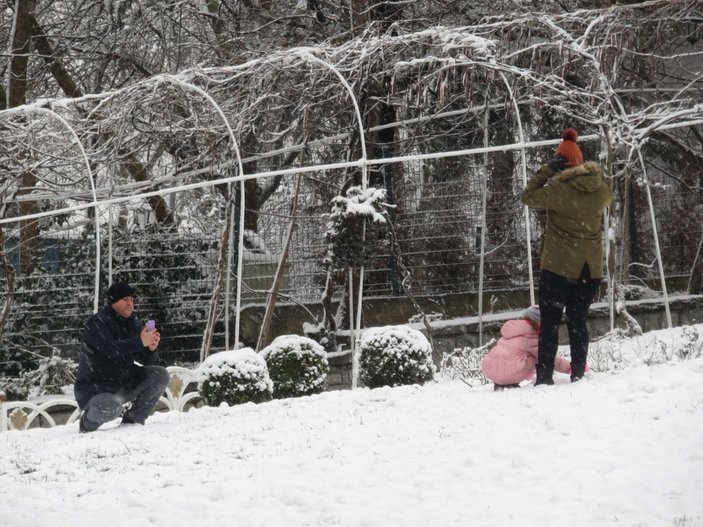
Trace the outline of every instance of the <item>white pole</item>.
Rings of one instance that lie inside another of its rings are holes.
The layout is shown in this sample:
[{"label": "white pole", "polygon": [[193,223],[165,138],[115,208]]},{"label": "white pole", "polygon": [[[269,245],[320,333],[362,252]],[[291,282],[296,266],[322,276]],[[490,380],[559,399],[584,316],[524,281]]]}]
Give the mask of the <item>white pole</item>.
[{"label": "white pole", "polygon": [[[615,277],[615,273],[611,274],[610,265],[610,248],[611,240],[610,223],[609,219],[610,215],[610,207],[603,211],[604,216],[605,244],[605,263],[607,282],[607,287],[609,310],[610,332],[614,331],[615,323],[614,297]],[[609,142],[607,133],[604,133],[601,143],[601,153],[609,152]]]},{"label": "white pole", "polygon": [[642,157],[641,151],[638,147],[637,151],[645,179],[645,186],[649,209],[657,260],[658,262],[662,291],[664,298],[667,323],[669,328],[673,327],[670,309],[666,282],[661,254],[656,221],[655,214],[649,181],[646,176],[646,166]]},{"label": "white pole", "polygon": [[[484,161],[484,170],[481,179],[482,206],[481,223],[480,259],[479,278],[478,305],[479,341],[479,346],[483,345],[483,335],[482,331],[483,317],[483,298],[484,276],[486,231],[487,227],[486,219],[487,199],[487,176],[486,172],[488,164],[488,155],[486,152],[483,157]],[[484,119],[484,147],[488,147],[488,127],[490,107],[486,104]]]},{"label": "white pole", "polygon": [[358,364],[356,350],[356,327],[354,321],[354,312],[355,306],[354,306],[353,283],[353,273],[352,269],[348,269],[348,276],[349,300],[349,307],[350,339],[350,343],[352,366],[352,389],[356,389],[358,385]]},{"label": "white pole", "polygon": [[[293,53],[304,59],[324,66],[331,70],[338,78],[350,96],[355,111],[359,133],[359,138],[362,152],[362,156],[357,162],[362,171],[362,189],[365,190],[368,186],[368,162],[363,121],[359,105],[354,93],[351,87],[335,66],[305,51],[296,52]],[[361,330],[364,273],[364,266],[362,265],[359,270],[359,286],[358,303],[356,319],[356,331],[351,331],[350,336],[352,343]],[[356,355],[356,347],[352,344],[352,389],[356,388],[358,375],[358,361]],[[365,239],[365,223],[364,225],[362,235]],[[352,319],[351,312],[353,308],[350,311],[350,320]],[[352,284],[351,278],[349,279],[350,285]]]},{"label": "white pole", "polygon": [[[112,285],[113,265],[113,205],[108,203],[108,279],[108,284]],[[108,168],[109,174],[109,192],[108,196],[111,198],[114,187],[114,180],[111,167]]]},{"label": "white pole", "polygon": [[229,227],[230,232],[228,238],[227,268],[225,280],[225,349],[230,350],[229,312],[231,291],[231,268],[233,253],[234,212],[235,210],[234,204],[232,201],[232,184],[228,183],[228,199],[231,201],[227,204],[230,209],[230,213],[226,215],[228,217],[230,222]]},{"label": "white pole", "polygon": [[243,271],[244,235],[245,208],[245,181],[240,181],[240,206],[239,229],[238,247],[237,278],[236,312],[235,323],[235,339],[234,346],[238,346],[240,333],[241,303],[242,275]]},{"label": "white pole", "polygon": [[[100,262],[101,256],[100,230],[97,193],[94,176],[86,153],[80,140],[77,134],[71,125],[64,119],[54,111],[43,107],[26,106],[17,108],[11,111],[0,113],[0,116],[5,115],[12,115],[12,113],[36,113],[48,115],[54,117],[68,130],[81,153],[89,178],[93,199],[92,204],[85,207],[86,209],[93,206],[95,217],[95,233],[96,253],[95,264],[94,287],[94,312],[97,312],[99,305]],[[14,221],[19,221],[19,218],[9,218]]]},{"label": "white pole", "polygon": [[[521,170],[523,178],[523,189],[527,184],[527,172],[525,148],[525,143],[522,124],[518,105],[511,88],[505,75],[501,71],[501,76],[505,84],[513,104],[518,127],[521,161]],[[524,209],[526,237],[526,244],[529,282],[530,298],[531,305],[535,304],[534,284],[532,263],[530,217],[529,209],[525,204]]]}]

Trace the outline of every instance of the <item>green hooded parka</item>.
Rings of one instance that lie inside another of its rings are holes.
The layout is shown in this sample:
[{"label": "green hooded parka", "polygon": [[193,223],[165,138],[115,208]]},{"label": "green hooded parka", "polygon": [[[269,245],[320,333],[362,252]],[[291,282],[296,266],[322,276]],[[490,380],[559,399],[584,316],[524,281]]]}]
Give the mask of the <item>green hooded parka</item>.
[{"label": "green hooded parka", "polygon": [[546,164],[540,168],[527,184],[521,196],[521,201],[530,207],[547,210],[547,218],[541,250],[541,268],[565,277],[574,279],[580,277],[584,264],[588,264],[591,278],[596,279],[603,277],[603,242],[601,229],[602,221],[602,211],[612,203],[612,191],[604,179],[602,171],[597,162],[587,162],[575,167],[565,169],[556,175]]}]

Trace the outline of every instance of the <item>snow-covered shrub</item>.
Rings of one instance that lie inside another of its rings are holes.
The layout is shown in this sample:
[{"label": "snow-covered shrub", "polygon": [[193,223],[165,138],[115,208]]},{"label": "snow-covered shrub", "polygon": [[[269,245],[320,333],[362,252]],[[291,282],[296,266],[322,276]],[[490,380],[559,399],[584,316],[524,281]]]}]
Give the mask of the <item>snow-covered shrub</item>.
[{"label": "snow-covered shrub", "polygon": [[484,384],[487,382],[483,374],[481,366],[483,358],[486,354],[496,343],[496,339],[491,339],[488,343],[476,348],[469,347],[457,348],[452,352],[443,354],[440,370],[442,377],[450,380],[459,379],[463,382],[470,385],[475,384]]},{"label": "snow-covered shrub", "polygon": [[[60,257],[65,258],[66,266],[58,271],[38,267],[31,274],[18,276],[15,281],[14,298],[0,344],[0,376],[6,376],[22,383],[21,374],[39,369],[42,358],[50,357],[60,349],[71,349],[81,337],[83,325],[87,317],[86,307],[92,305],[92,278],[64,255],[78,253],[78,242],[71,239],[70,243],[60,244]],[[61,305],[61,309],[57,309],[56,297],[66,291],[72,292]],[[0,306],[4,306],[5,282],[0,280]],[[84,267],[91,258],[85,257],[80,264]]]},{"label": "snow-covered shrub", "polygon": [[652,298],[658,298],[661,294],[646,286],[633,284],[627,284],[621,286],[624,291],[625,300],[630,301]]},{"label": "snow-covered shrub", "polygon": [[73,360],[60,357],[59,350],[54,349],[51,357],[45,357],[39,360],[38,367],[34,370],[23,372],[20,378],[22,384],[25,388],[29,397],[36,397],[51,394],[62,394],[67,391],[72,391],[72,386],[75,381],[75,372],[77,365]]},{"label": "snow-covered shrub", "polygon": [[324,263],[326,267],[336,270],[340,270],[368,265],[378,250],[381,240],[378,236],[370,236],[368,231],[364,237],[364,226],[370,229],[372,224],[385,225],[387,218],[386,190],[372,187],[366,189],[356,186],[348,189],[346,193],[346,197],[338,196],[332,199],[332,210],[329,216],[325,238],[328,244],[328,253]]},{"label": "snow-covered shrub", "polygon": [[3,394],[7,401],[22,401],[28,399],[29,393],[26,387],[22,382],[20,378],[12,377],[0,376],[0,394]]},{"label": "snow-covered shrub", "polygon": [[270,377],[273,383],[273,394],[275,398],[293,397],[323,392],[326,386],[326,378],[329,367],[324,348],[319,344],[310,338],[293,335],[285,335],[278,337],[268,346],[260,352],[266,361]]},{"label": "snow-covered shrub", "polygon": [[423,317],[429,322],[434,322],[446,319],[446,315],[443,313],[428,313],[423,315],[422,313],[418,313],[413,315],[408,319],[408,323],[419,323],[423,322]]},{"label": "snow-covered shrub", "polygon": [[693,359],[703,356],[703,339],[696,326],[683,326],[666,330],[653,331],[636,337],[625,337],[623,333],[617,330],[592,343],[589,348],[588,361],[589,365],[593,371],[600,372],[606,371],[619,372],[631,366],[644,364],[650,366]]},{"label": "snow-covered shrub", "polygon": [[5,397],[11,401],[22,400],[45,395],[71,393],[75,379],[74,373],[78,365],[73,360],[60,357],[58,349],[53,349],[51,357],[40,357],[36,363],[36,367],[21,371],[19,376],[13,377],[0,376],[0,389],[5,393]]},{"label": "snow-covered shrub", "polygon": [[675,356],[681,359],[694,359],[703,356],[703,335],[700,335],[694,326],[685,326],[681,328],[682,330],[681,339],[674,345],[674,356]]},{"label": "snow-covered shrub", "polygon": [[667,335],[660,336],[654,335],[653,338],[644,344],[645,350],[642,356],[642,361],[648,365],[652,365],[661,364],[700,357],[703,352],[703,340],[699,335],[695,327],[689,326],[685,326],[675,329],[675,334],[664,340]]},{"label": "snow-covered shrub", "polygon": [[359,367],[360,379],[367,387],[394,386],[412,384],[421,384],[433,379],[436,368],[432,360],[432,349],[430,343],[422,333],[407,326],[388,326],[370,329],[364,332],[360,340],[359,349]]},{"label": "snow-covered shrub", "polygon": [[250,348],[220,352],[209,356],[197,369],[198,388],[205,402],[210,406],[217,406],[224,402],[231,405],[253,402],[257,403],[272,400],[273,383],[270,378],[266,363],[263,357]]}]

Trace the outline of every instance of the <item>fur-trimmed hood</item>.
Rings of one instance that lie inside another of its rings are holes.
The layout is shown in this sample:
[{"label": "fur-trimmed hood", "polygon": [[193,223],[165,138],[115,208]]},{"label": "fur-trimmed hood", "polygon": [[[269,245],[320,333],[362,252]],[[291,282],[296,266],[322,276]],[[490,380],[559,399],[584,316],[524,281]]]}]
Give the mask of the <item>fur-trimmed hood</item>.
[{"label": "fur-trimmed hood", "polygon": [[557,181],[567,181],[577,189],[583,192],[593,192],[599,189],[603,181],[603,176],[601,168],[599,164],[593,161],[589,161],[575,167],[564,169],[557,177]]}]

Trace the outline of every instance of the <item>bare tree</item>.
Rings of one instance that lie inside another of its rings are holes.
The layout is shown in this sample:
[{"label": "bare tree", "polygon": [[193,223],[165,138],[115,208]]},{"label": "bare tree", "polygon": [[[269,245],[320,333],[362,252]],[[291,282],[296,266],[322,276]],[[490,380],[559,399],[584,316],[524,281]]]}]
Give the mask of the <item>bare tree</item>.
[{"label": "bare tree", "polygon": [[[435,190],[423,183],[441,174],[454,180],[486,173],[491,205],[504,206],[517,193],[523,165],[511,144],[519,140],[518,117],[526,137],[533,139],[553,138],[567,124],[604,136],[603,160],[618,191],[619,208],[614,208],[611,223],[626,236],[628,192],[631,184],[648,184],[647,147],[666,126],[700,118],[701,78],[688,61],[691,54],[680,26],[697,2],[602,3],[603,7],[573,11],[581,2],[545,2],[545,12],[522,12],[528,1],[490,1],[338,2],[332,0],[264,2],[207,1],[207,10],[198,10],[194,3],[114,2],[63,3],[53,12],[49,2],[37,0],[29,30],[35,41],[24,71],[21,53],[14,54],[11,71],[23,71],[31,83],[10,86],[9,94],[25,93],[24,102],[62,94],[74,100],[45,103],[63,116],[88,147],[90,161],[96,168],[100,197],[126,198],[180,186],[194,188],[178,205],[197,218],[211,201],[222,211],[228,204],[225,176],[271,173],[268,177],[246,179],[245,228],[255,232],[274,199],[292,197],[290,178],[280,172],[296,163],[308,171],[318,195],[300,207],[303,212],[323,210],[330,198],[361,179],[361,165],[317,171],[314,167],[365,158],[375,164],[382,150],[401,155],[481,147],[485,130],[495,150],[488,165],[433,159],[393,164],[398,201],[405,200],[403,213],[418,214]],[[49,206],[67,199],[89,201],[84,189],[76,196],[61,187],[56,173],[35,162],[29,163],[43,179],[25,185],[34,190],[51,188],[58,196]],[[178,218],[158,194],[146,198],[160,222],[177,224]],[[441,262],[442,256],[422,254],[414,263],[400,232],[398,241],[410,269]],[[690,138],[669,137],[665,140],[700,159],[700,147]],[[473,237],[457,231],[454,240],[463,256],[471,254]],[[38,160],[49,157],[41,148],[41,130],[27,144]],[[536,150],[525,162],[528,169],[537,166],[552,149]],[[422,227],[425,239],[448,227],[435,220]],[[495,232],[513,232],[517,218],[492,223]],[[622,252],[617,280],[625,284],[630,265]],[[497,241],[489,249],[496,258],[513,250]],[[411,174],[424,184],[408,189],[400,180]],[[28,40],[14,32],[12,49],[20,49]],[[395,118],[383,123],[381,108],[391,108]],[[24,158],[18,153],[13,160],[20,167]]]}]

